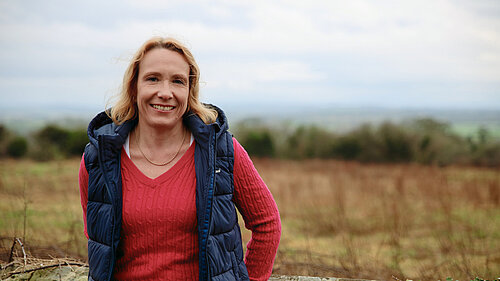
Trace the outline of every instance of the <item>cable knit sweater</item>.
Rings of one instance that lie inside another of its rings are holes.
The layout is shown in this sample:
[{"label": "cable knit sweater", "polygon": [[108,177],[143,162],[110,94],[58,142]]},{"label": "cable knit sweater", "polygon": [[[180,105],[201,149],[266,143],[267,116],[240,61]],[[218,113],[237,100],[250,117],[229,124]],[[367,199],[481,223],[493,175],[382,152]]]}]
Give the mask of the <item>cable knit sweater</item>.
[{"label": "cable knit sweater", "polygon": [[[123,149],[121,155],[123,191],[123,209],[122,238],[120,242],[118,258],[114,272],[114,279],[121,280],[198,280],[198,242],[196,221],[195,190],[196,179],[194,165],[194,153],[195,141],[177,163],[165,173],[154,179],[148,178],[137,168]],[[252,231],[252,237],[247,246],[245,261],[251,280],[267,280],[271,274],[273,262],[276,254],[281,231],[278,209],[270,192],[254,167],[248,155],[241,145],[233,138],[235,159],[234,164],[234,202],[243,217],[246,227]],[[86,215],[88,184],[88,175],[82,158],[79,175],[80,190],[86,234]]]}]

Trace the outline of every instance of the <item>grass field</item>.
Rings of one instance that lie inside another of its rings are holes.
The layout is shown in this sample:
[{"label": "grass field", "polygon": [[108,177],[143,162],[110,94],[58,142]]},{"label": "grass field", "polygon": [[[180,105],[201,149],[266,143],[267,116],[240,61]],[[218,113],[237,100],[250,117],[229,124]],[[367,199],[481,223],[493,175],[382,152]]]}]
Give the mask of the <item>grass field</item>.
[{"label": "grass field", "polygon": [[[319,160],[293,161],[258,159],[254,163],[275,197],[282,217],[283,233],[274,269],[274,273],[379,279],[400,279],[443,280],[449,277],[462,280],[470,280],[477,276],[488,280],[500,277],[500,178],[500,170],[468,167],[430,167],[414,165],[387,165]],[[86,259],[86,242],[83,232],[77,177],[79,159],[41,163],[9,160],[0,160],[0,260],[6,263],[14,237],[23,237],[28,250],[35,256],[68,256]],[[243,234],[245,242],[250,238],[247,230]]]}]

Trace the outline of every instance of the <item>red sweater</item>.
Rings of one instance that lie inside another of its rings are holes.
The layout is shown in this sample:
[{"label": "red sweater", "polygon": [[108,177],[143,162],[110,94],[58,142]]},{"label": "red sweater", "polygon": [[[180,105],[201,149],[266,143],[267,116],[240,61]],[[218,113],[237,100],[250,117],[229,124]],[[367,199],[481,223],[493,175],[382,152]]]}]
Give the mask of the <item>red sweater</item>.
[{"label": "red sweater", "polygon": [[[133,163],[123,149],[121,154],[123,205],[123,219],[118,257],[114,273],[114,279],[121,280],[198,280],[198,242],[195,199],[196,181],[194,163],[194,153],[195,141],[177,163],[165,173],[154,179],[148,178]],[[243,217],[246,227],[252,231],[252,236],[247,246],[245,261],[251,280],[267,280],[270,276],[281,233],[281,226],[278,210],[272,195],[254,167],[248,155],[241,145],[233,138],[235,158],[234,163],[234,202]],[[80,191],[85,231],[87,238],[86,213],[88,194],[88,174],[82,157],[79,174]]]}]

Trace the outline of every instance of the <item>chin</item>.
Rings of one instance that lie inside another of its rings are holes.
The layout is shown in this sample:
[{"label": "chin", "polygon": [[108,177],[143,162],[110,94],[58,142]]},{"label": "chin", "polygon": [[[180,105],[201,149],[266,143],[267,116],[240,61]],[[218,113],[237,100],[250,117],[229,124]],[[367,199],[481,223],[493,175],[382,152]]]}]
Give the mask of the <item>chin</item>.
[{"label": "chin", "polygon": [[148,125],[152,127],[158,128],[162,128],[166,129],[173,128],[177,125],[180,124],[182,124],[182,118],[178,118],[180,119],[172,120],[159,120],[155,122],[148,122]]},{"label": "chin", "polygon": [[[145,125],[152,128],[161,128],[166,129],[173,128],[178,125],[183,123],[182,122],[183,118],[182,117],[183,115],[177,113],[169,114],[171,116],[159,116],[155,114],[156,112],[152,114],[142,115],[143,123]],[[141,113],[138,118],[141,119]]]}]

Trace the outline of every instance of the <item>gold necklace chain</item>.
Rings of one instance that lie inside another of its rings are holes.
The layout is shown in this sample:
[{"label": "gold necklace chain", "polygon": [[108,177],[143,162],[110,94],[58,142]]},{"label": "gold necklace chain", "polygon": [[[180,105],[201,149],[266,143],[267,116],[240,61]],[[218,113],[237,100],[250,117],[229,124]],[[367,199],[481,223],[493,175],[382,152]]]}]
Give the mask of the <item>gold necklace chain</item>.
[{"label": "gold necklace chain", "polygon": [[156,163],[150,160],[144,153],[141,148],[138,139],[139,141],[139,137],[137,132],[136,135],[136,142],[139,149],[139,150],[145,159],[150,163],[156,166],[164,166],[170,163],[176,158],[180,151],[182,147],[186,137],[186,133],[184,133],[183,139],[178,150],[171,160],[166,161],[168,162],[160,163]]}]

